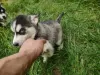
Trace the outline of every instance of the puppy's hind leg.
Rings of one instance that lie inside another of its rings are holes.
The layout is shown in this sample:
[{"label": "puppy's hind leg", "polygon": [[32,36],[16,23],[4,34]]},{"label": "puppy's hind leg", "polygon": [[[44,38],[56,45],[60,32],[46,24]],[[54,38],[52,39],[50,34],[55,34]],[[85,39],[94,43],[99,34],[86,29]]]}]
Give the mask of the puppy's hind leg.
[{"label": "puppy's hind leg", "polygon": [[62,28],[61,31],[60,29],[58,33],[56,45],[58,46],[58,50],[61,50],[63,48],[62,37]]},{"label": "puppy's hind leg", "polygon": [[46,41],[46,44],[45,42],[44,47],[42,55],[43,59],[43,63],[47,62],[48,57],[49,57],[53,56],[54,52],[54,48],[53,47],[49,42],[50,41]]}]

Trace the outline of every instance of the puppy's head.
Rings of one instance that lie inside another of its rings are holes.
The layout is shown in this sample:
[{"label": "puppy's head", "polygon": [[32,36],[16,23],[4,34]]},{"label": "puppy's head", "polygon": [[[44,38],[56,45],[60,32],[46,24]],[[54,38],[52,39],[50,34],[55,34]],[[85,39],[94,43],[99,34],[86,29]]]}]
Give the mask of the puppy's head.
[{"label": "puppy's head", "polygon": [[36,28],[37,28],[38,19],[38,15],[20,15],[16,17],[13,22],[11,26],[11,30],[14,32],[13,45],[16,46],[21,46],[25,40],[29,38],[33,38],[33,40],[37,32]]},{"label": "puppy's head", "polygon": [[5,8],[2,7],[0,3],[0,22],[1,22],[5,21],[7,16],[6,15]]}]

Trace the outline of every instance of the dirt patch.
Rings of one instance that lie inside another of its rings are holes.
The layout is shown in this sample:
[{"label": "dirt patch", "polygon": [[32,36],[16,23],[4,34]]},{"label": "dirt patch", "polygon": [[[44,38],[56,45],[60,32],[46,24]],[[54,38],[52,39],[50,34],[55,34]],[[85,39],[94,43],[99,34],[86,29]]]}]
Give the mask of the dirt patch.
[{"label": "dirt patch", "polygon": [[55,67],[53,70],[53,75],[61,75],[61,72],[59,68]]}]

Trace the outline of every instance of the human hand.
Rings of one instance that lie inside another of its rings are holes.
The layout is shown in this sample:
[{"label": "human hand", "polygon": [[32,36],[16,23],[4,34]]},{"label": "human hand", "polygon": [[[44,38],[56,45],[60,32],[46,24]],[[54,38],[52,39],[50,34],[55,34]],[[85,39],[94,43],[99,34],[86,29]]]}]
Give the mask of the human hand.
[{"label": "human hand", "polygon": [[32,63],[36,60],[34,59],[38,59],[36,58],[42,53],[44,45],[46,41],[44,40],[39,40],[27,39],[23,44],[20,49],[19,52],[19,53],[14,54],[4,58],[0,59],[0,75],[24,75],[27,69],[31,67]]},{"label": "human hand", "polygon": [[32,57],[34,56],[37,57],[42,53],[44,45],[46,41],[43,39],[34,40],[32,39],[27,39],[23,44],[20,49],[19,52],[20,53],[26,53],[32,55],[30,54],[34,55]]}]

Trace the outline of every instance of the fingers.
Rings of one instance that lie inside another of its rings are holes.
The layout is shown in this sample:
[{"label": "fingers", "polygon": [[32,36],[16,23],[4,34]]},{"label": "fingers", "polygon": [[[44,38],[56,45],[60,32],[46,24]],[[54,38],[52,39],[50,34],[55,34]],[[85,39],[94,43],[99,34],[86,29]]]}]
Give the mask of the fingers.
[{"label": "fingers", "polygon": [[46,42],[46,40],[44,39],[39,39],[36,41],[39,41],[43,43],[44,45]]},{"label": "fingers", "polygon": [[31,38],[27,39],[25,42],[33,41],[37,41],[44,44],[46,43],[46,40],[44,39],[40,39],[34,40]]},{"label": "fingers", "polygon": [[25,41],[25,42],[34,41],[32,38],[30,38]]}]

